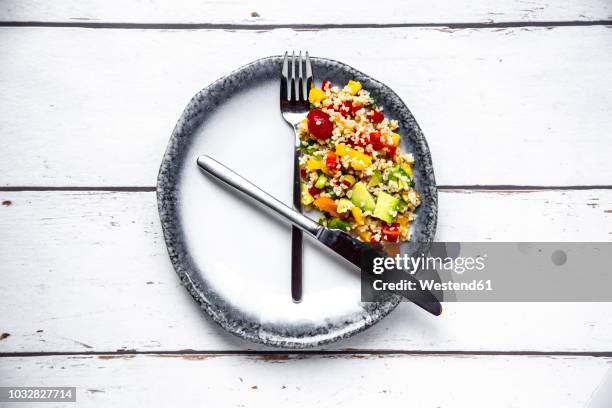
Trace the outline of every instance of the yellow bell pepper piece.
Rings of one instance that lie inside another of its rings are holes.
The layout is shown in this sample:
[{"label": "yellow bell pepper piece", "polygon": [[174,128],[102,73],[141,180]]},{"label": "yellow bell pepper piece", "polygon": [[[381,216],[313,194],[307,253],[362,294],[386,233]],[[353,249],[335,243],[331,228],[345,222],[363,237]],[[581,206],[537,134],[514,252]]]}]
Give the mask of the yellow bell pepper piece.
[{"label": "yellow bell pepper piece", "polygon": [[409,232],[410,225],[409,224],[409,213],[405,214],[407,215],[399,215],[396,219],[396,221],[399,225],[400,235],[400,239],[404,241],[407,237]]},{"label": "yellow bell pepper piece", "polygon": [[348,154],[348,150],[353,150],[345,144],[341,144],[343,143],[336,145],[336,149],[335,151],[336,155],[341,156]]},{"label": "yellow bell pepper piece", "polygon": [[412,167],[410,164],[406,163],[405,163],[401,165],[401,168],[405,171],[407,175],[411,178],[413,177]]},{"label": "yellow bell pepper piece", "polygon": [[309,92],[309,102],[313,103],[317,103],[321,102],[324,98],[325,97],[325,93],[320,89],[316,88],[312,88]]},{"label": "yellow bell pepper piece", "polygon": [[352,207],[351,210],[353,216],[358,225],[364,225],[364,217],[361,209],[360,208],[355,206],[356,207]]},{"label": "yellow bell pepper piece", "polygon": [[314,199],[310,193],[309,193],[304,184],[302,184],[301,187],[301,203],[304,205],[309,205],[313,203]]},{"label": "yellow bell pepper piece", "polygon": [[398,215],[397,219],[396,217],[396,221],[400,226],[401,227],[405,227],[407,226],[409,222],[409,218],[407,216],[403,215]]},{"label": "yellow bell pepper piece", "polygon": [[367,231],[368,230],[363,231],[359,231],[359,229],[357,232],[360,239],[364,242],[370,242],[372,236],[371,232]]},{"label": "yellow bell pepper piece", "polygon": [[390,135],[393,141],[393,144],[396,146],[398,146],[400,142],[400,135],[396,133],[391,133]]},{"label": "yellow bell pepper piece", "polygon": [[332,176],[334,175],[334,171],[333,171],[330,169],[324,164],[322,164],[321,168],[321,172],[327,176],[331,177]]},{"label": "yellow bell pepper piece", "polygon": [[314,158],[309,158],[306,163],[306,166],[307,170],[312,171],[319,170],[322,168],[323,164],[323,160],[318,160]]},{"label": "yellow bell pepper piece", "polygon": [[372,164],[372,157],[368,155],[350,147],[344,144],[338,144],[336,147],[336,154],[341,158],[345,158],[347,155],[351,162],[351,166],[356,170],[361,171],[368,167]]},{"label": "yellow bell pepper piece", "polygon": [[350,93],[353,95],[356,95],[362,88],[362,86],[360,82],[349,80],[348,85],[351,91]]}]

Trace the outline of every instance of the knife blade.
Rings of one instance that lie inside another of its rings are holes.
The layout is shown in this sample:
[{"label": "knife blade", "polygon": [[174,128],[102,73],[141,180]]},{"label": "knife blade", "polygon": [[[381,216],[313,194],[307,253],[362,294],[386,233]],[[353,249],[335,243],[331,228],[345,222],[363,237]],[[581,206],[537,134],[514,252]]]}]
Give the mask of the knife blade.
[{"label": "knife blade", "polygon": [[[387,256],[381,246],[377,248],[365,244],[343,231],[325,228],[309,218],[287,206],[222,164],[207,155],[202,155],[197,158],[197,165],[205,172],[228,185],[254,199],[302,230],[312,236],[323,245],[352,264],[360,268],[363,253],[367,250],[374,251],[381,256]],[[402,291],[392,292],[404,297],[435,316],[440,315],[442,310],[440,302],[429,290],[415,290],[410,292]],[[417,279],[406,273],[404,277],[407,281],[414,281],[417,285]]]}]

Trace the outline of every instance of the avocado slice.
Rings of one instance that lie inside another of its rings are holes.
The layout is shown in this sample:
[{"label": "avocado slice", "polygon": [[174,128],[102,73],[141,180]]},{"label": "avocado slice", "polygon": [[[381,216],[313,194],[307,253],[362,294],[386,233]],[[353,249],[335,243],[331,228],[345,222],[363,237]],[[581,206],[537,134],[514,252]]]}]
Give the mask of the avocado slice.
[{"label": "avocado slice", "polygon": [[348,212],[354,205],[351,201],[345,198],[342,198],[338,200],[337,209],[335,210],[339,213],[341,213]]},{"label": "avocado slice", "polygon": [[315,184],[315,187],[319,189],[323,189],[325,186],[328,180],[328,179],[324,174],[320,174]]},{"label": "avocado slice", "polygon": [[400,199],[394,197],[384,192],[380,192],[377,199],[375,208],[373,216],[382,220],[388,223],[392,223],[397,215],[398,207]]},{"label": "avocado slice", "polygon": [[400,190],[405,189],[405,187],[411,187],[415,185],[410,175],[402,168],[398,164],[389,172],[389,180],[397,182]]},{"label": "avocado slice", "polygon": [[380,171],[376,170],[373,173],[373,174],[368,183],[368,187],[373,187],[378,185],[382,183],[383,179],[382,174]]},{"label": "avocado slice", "polygon": [[395,166],[395,167],[390,170],[388,178],[392,181],[396,181],[401,180],[404,176],[408,177],[405,171],[398,165]]},{"label": "avocado slice", "polygon": [[397,211],[401,213],[405,212],[408,208],[408,203],[407,203],[403,200],[399,200],[398,207],[397,206]]},{"label": "avocado slice", "polygon": [[374,211],[376,204],[373,196],[369,193],[365,184],[361,182],[359,182],[354,185],[351,195],[351,200],[354,205],[366,211]]}]

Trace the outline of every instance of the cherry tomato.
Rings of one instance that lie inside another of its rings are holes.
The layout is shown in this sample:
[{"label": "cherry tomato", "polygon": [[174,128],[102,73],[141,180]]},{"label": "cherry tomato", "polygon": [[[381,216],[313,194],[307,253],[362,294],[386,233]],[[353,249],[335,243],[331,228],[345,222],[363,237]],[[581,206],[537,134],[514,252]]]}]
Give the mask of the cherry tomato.
[{"label": "cherry tomato", "polygon": [[350,103],[344,102],[342,102],[337,108],[331,103],[329,103],[326,107],[327,109],[331,109],[339,113],[344,117],[346,117],[350,116],[352,107]]},{"label": "cherry tomato", "polygon": [[352,107],[350,103],[348,103],[345,101],[346,102],[342,102],[342,104],[338,109],[339,112],[345,117],[346,117],[350,116]]},{"label": "cherry tomato", "polygon": [[379,123],[383,121],[384,119],[384,115],[382,112],[378,111],[374,111],[371,117],[372,121],[376,123]]},{"label": "cherry tomato", "polygon": [[322,87],[321,85],[322,90],[326,90],[328,88],[326,87],[331,87],[332,85],[329,81],[325,80],[322,81]]},{"label": "cherry tomato", "polygon": [[383,225],[382,231],[383,239],[386,241],[391,242],[395,242],[398,240],[400,232],[399,229],[399,225],[398,223],[394,223],[392,224],[387,224]]},{"label": "cherry tomato", "polygon": [[379,240],[375,238],[377,237],[372,236],[370,239],[370,243],[378,243],[379,241]]},{"label": "cherry tomato", "polygon": [[307,117],[308,121],[308,130],[312,133],[314,137],[320,140],[326,140],[332,135],[333,125],[328,114],[323,111],[319,109],[314,109],[308,113]]},{"label": "cherry tomato", "polygon": [[356,116],[356,112],[360,110],[363,106],[362,105],[353,103],[350,109],[350,113],[354,116]]},{"label": "cherry tomato", "polygon": [[373,132],[369,134],[369,141],[372,145],[372,148],[377,151],[383,149],[385,146],[381,140],[381,136],[379,132]]},{"label": "cherry tomato", "polygon": [[371,143],[370,136],[368,135],[360,135],[360,139],[359,137],[360,142],[359,144],[364,147]]},{"label": "cherry tomato", "polygon": [[387,156],[392,157],[395,155],[397,148],[395,145],[388,145],[384,147],[387,151]]},{"label": "cherry tomato", "polygon": [[332,152],[328,152],[326,157],[325,164],[330,170],[336,170],[336,168],[338,164],[338,159],[336,154]]},{"label": "cherry tomato", "polygon": [[366,146],[370,143],[370,136],[368,135],[357,134],[357,135],[352,136],[349,140],[352,145],[365,147]]},{"label": "cherry tomato", "polygon": [[310,195],[314,197],[320,193],[322,191],[314,186],[311,186],[308,191]]}]

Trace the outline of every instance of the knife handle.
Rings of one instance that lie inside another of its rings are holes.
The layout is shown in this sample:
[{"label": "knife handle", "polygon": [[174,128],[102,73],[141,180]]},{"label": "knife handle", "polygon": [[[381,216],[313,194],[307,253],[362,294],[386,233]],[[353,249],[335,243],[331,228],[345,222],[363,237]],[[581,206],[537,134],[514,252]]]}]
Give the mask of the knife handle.
[{"label": "knife handle", "polygon": [[197,163],[200,168],[228,185],[249,196],[272,210],[300,229],[316,237],[322,227],[316,222],[287,206],[222,164],[207,155],[202,155],[197,158]]}]

